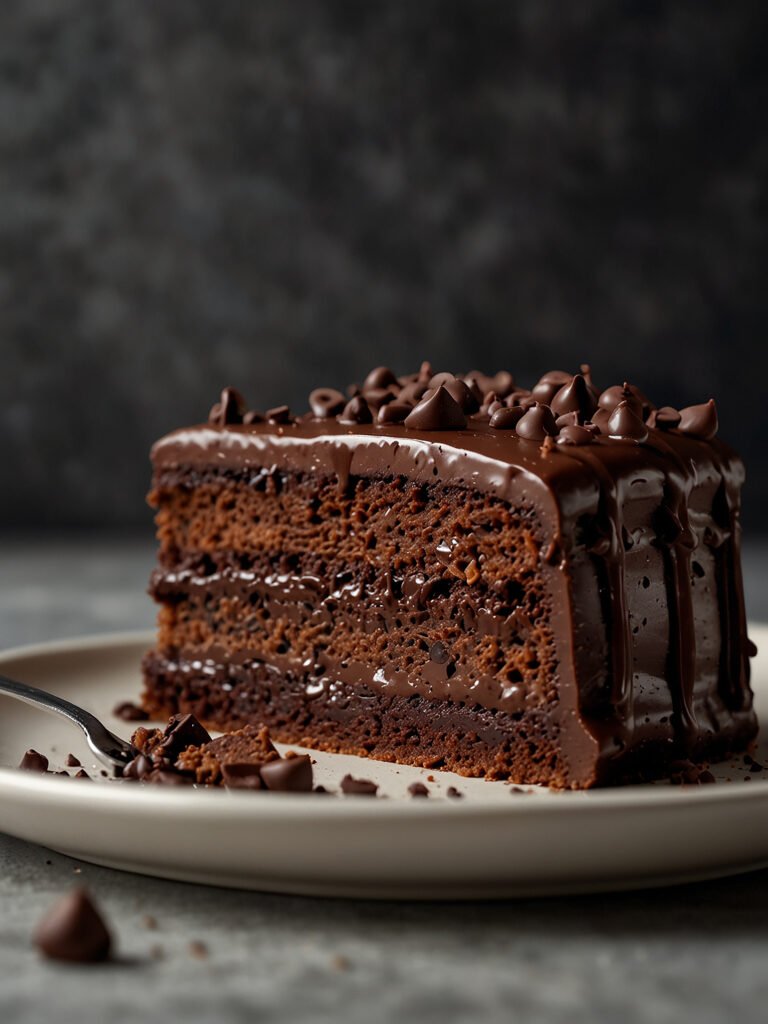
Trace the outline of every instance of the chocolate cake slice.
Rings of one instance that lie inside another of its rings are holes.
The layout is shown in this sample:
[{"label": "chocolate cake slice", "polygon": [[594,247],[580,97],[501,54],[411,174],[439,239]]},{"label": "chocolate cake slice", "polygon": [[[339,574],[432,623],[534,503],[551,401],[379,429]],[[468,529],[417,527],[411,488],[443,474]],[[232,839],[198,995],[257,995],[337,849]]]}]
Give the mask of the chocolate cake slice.
[{"label": "chocolate cake slice", "polygon": [[510,373],[434,374],[426,363],[419,373],[400,378],[380,367],[347,394],[321,388],[310,394],[310,413],[296,417],[284,406],[262,415],[246,410],[239,392],[226,388],[206,424],[174,432],[154,445],[151,503],[156,509],[160,553],[150,587],[160,607],[157,647],[145,658],[144,706],[153,716],[191,712],[208,726],[224,730],[266,724],[275,740],[498,779],[575,788],[658,776],[680,758],[715,760],[745,747],[755,735],[739,548],[742,463],[718,438],[714,402],[684,409],[658,408],[630,384],[597,390],[586,366],[580,374],[548,373],[529,391],[517,387]]}]

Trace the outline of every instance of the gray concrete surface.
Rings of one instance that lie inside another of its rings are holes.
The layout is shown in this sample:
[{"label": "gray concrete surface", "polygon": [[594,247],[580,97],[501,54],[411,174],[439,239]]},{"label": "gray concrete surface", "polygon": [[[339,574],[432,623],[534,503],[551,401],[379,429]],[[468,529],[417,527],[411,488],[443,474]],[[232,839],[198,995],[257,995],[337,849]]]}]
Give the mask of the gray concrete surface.
[{"label": "gray concrete surface", "polygon": [[[632,1024],[676,1022],[764,1021],[768,1012],[768,870],[700,885],[638,893],[532,901],[428,905],[332,901],[231,892],[144,878],[82,864],[35,846],[0,835],[0,1020],[5,1024],[105,1024],[142,1021],[229,1022],[429,1022],[502,1021]],[[78,633],[151,625],[152,611],[143,591],[152,556],[147,543],[86,538],[65,543],[5,541],[0,545],[0,647]],[[88,884],[106,910],[118,936],[120,960],[107,967],[55,966],[40,960],[30,945],[31,928],[50,902],[76,882]],[[768,619],[768,546],[749,548],[745,564],[752,618]],[[189,955],[190,940],[204,941],[210,954],[203,961]],[[141,921],[146,913],[155,916],[158,928],[149,931]]]}]

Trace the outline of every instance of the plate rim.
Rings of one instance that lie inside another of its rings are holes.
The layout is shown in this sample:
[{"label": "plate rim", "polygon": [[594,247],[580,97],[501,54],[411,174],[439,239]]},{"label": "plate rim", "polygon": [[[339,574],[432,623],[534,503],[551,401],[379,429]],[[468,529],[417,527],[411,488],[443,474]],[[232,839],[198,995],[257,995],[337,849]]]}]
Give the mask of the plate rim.
[{"label": "plate rim", "polygon": [[[748,786],[732,783],[701,786],[667,786],[640,784],[575,791],[531,787],[532,792],[510,795],[509,805],[485,801],[476,795],[465,801],[452,801],[437,795],[433,801],[350,797],[323,799],[314,794],[261,793],[255,802],[253,793],[196,788],[167,790],[160,787],[101,784],[88,789],[89,800],[97,804],[120,805],[120,810],[163,815],[170,809],[187,816],[204,806],[206,815],[214,815],[222,819],[239,818],[246,808],[261,820],[301,818],[328,822],[337,818],[367,820],[405,816],[429,818],[526,815],[608,813],[625,809],[669,809],[695,802],[696,807],[718,805],[725,801],[752,802],[768,801],[768,777]],[[0,669],[17,659],[104,651],[116,647],[137,647],[152,643],[156,634],[151,630],[132,630],[76,636],[20,645],[0,651]],[[65,779],[22,772],[17,768],[0,766],[0,799],[12,794],[82,806],[83,789]],[[768,623],[749,622],[750,635],[762,634],[768,644]]]}]

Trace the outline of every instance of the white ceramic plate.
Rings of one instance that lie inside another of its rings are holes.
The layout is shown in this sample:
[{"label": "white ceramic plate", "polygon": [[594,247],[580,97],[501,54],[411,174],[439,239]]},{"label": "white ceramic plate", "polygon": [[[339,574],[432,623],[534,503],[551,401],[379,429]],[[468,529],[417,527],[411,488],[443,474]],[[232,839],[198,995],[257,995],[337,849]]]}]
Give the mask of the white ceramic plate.
[{"label": "white ceramic plate", "polygon": [[[100,771],[78,730],[63,720],[0,695],[0,830],[93,862],[142,873],[232,887],[335,896],[431,898],[477,898],[634,888],[707,878],[768,865],[768,772],[750,773],[741,759],[714,768],[718,784],[699,787],[641,786],[581,793],[516,792],[508,785],[339,755],[314,753],[316,779],[334,791],[345,773],[377,781],[385,798],[298,795],[151,787],[103,779],[96,784],[14,770],[26,748],[32,746],[49,756],[52,768],[63,766],[68,752],[73,752],[93,775]],[[149,634],[124,634],[19,648],[0,655],[0,672],[62,694],[91,710],[119,734],[128,735],[131,727],[110,715],[117,701],[139,696],[139,658],[152,641]],[[763,652],[752,664],[758,712],[768,722],[768,627],[753,626],[750,634]],[[408,796],[407,786],[415,780],[425,781],[431,793],[427,799]],[[768,763],[768,733],[754,756]],[[462,799],[446,798],[445,791],[452,784],[464,794]]]}]

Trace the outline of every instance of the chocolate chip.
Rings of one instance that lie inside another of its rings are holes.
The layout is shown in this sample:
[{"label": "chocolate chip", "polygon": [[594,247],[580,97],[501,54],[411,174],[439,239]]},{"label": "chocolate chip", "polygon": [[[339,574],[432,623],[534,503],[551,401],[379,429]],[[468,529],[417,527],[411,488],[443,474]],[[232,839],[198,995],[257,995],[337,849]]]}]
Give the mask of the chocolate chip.
[{"label": "chocolate chip", "polygon": [[650,414],[647,421],[648,426],[663,430],[672,430],[680,425],[681,415],[676,409],[666,406],[657,410],[653,410]]},{"label": "chocolate chip", "polygon": [[459,379],[454,378],[446,381],[444,385],[445,389],[457,403],[465,414],[471,414],[478,411],[480,404],[466,383]]},{"label": "chocolate chip", "polygon": [[519,407],[502,407],[493,411],[490,418],[490,427],[497,430],[509,430],[514,429],[524,414],[524,410]]},{"label": "chocolate chip", "polygon": [[572,374],[562,371],[550,371],[542,376],[534,387],[531,392],[532,397],[540,404],[548,406],[556,394],[560,391],[562,387],[570,382],[572,378]]},{"label": "chocolate chip", "polygon": [[266,418],[269,423],[276,425],[284,425],[290,423],[292,418],[289,406],[285,405],[281,405],[267,411]]},{"label": "chocolate chip", "polygon": [[63,898],[50,909],[34,932],[34,943],[45,956],[51,959],[80,963],[101,962],[108,958],[111,947],[111,936],[102,916],[85,889],[78,888]]},{"label": "chocolate chip", "polygon": [[313,778],[311,759],[307,754],[288,758],[282,758],[268,762],[261,769],[261,779],[268,790],[286,792],[312,792]]},{"label": "chocolate chip", "polygon": [[397,378],[389,368],[384,366],[379,366],[372,370],[366,377],[362,387],[362,391],[385,388],[398,384]]},{"label": "chocolate chip", "polygon": [[76,773],[73,777],[77,779],[83,779],[91,781],[91,777],[82,769]]},{"label": "chocolate chip", "polygon": [[247,763],[239,763],[223,764],[221,768],[223,784],[229,788],[239,789],[260,790],[264,788],[261,777],[261,771],[263,764],[249,762]]},{"label": "chocolate chip", "polygon": [[437,641],[430,647],[430,656],[431,660],[439,664],[445,664],[449,659],[449,652],[445,645],[441,642]]},{"label": "chocolate chip", "polygon": [[404,386],[399,393],[398,400],[401,403],[407,403],[416,404],[423,396],[428,389],[427,384],[421,381],[416,381]]},{"label": "chocolate chip", "polygon": [[395,424],[402,424],[410,413],[412,408],[411,405],[397,401],[384,405],[379,409],[377,417],[377,422],[382,425]]},{"label": "chocolate chip", "polygon": [[653,405],[639,388],[626,382],[622,386],[617,385],[610,387],[601,393],[598,403],[600,408],[612,413],[621,402],[628,402],[634,412],[643,420],[654,409]]},{"label": "chocolate chip", "polygon": [[631,440],[641,443],[648,439],[648,428],[636,411],[636,406],[629,400],[624,400],[617,405],[610,417],[607,427],[607,432],[611,437]]},{"label": "chocolate chip", "polygon": [[429,797],[429,790],[427,786],[421,782],[417,781],[408,785],[408,793],[413,797]]},{"label": "chocolate chip", "polygon": [[48,758],[33,749],[29,748],[25,753],[19,765],[20,769],[26,770],[31,772],[44,773],[48,770],[49,764]]},{"label": "chocolate chip", "polygon": [[427,397],[426,395],[410,413],[404,422],[407,428],[425,431],[433,431],[457,429],[464,429],[468,423],[466,417],[460,406],[442,384]]},{"label": "chocolate chip", "polygon": [[248,410],[243,417],[243,425],[253,425],[265,422],[265,416],[254,410]]},{"label": "chocolate chip", "polygon": [[149,719],[149,714],[141,707],[130,701],[124,701],[117,704],[113,709],[112,714],[116,717],[128,722],[141,721],[145,721]]},{"label": "chocolate chip", "polygon": [[71,753],[70,752],[67,756],[65,763],[68,767],[81,767],[81,762],[76,756]]},{"label": "chocolate chip", "polygon": [[446,791],[446,795],[451,798],[457,799],[463,798],[463,794],[457,789],[453,786],[449,786]]},{"label": "chocolate chip", "polygon": [[372,414],[376,413],[383,407],[394,400],[396,396],[396,389],[371,389],[364,392],[363,396],[370,409]]},{"label": "chocolate chip", "polygon": [[373,422],[373,416],[370,408],[365,400],[362,396],[356,396],[349,401],[345,407],[342,413],[337,416],[339,422],[345,424],[367,424]]},{"label": "chocolate chip", "polygon": [[355,779],[349,773],[341,780],[340,787],[342,792],[346,795],[358,795],[375,796],[378,790],[379,786],[370,780],[362,779]]},{"label": "chocolate chip", "polygon": [[605,409],[600,408],[592,415],[591,424],[600,434],[608,434],[608,427],[610,420],[610,413]]},{"label": "chocolate chip", "polygon": [[242,394],[236,389],[232,387],[225,387],[221,393],[220,401],[213,406],[209,415],[209,423],[218,426],[223,426],[242,423],[246,407]]},{"label": "chocolate chip", "polygon": [[703,404],[690,406],[680,410],[679,431],[703,440],[711,440],[716,434],[718,430],[718,416],[714,400],[710,400]]},{"label": "chocolate chip", "polygon": [[548,406],[537,403],[525,412],[516,425],[516,433],[523,439],[542,442],[547,436],[553,436],[558,432],[553,415]]},{"label": "chocolate chip", "polygon": [[584,378],[581,374],[575,374],[569,382],[561,387],[552,399],[550,404],[553,413],[556,417],[566,413],[576,413],[581,423],[588,421],[597,408],[597,403]]},{"label": "chocolate chip", "polygon": [[319,418],[326,418],[335,416],[342,411],[346,403],[346,399],[340,391],[330,388],[318,388],[311,392],[309,398],[309,402],[312,413]]},{"label": "chocolate chip", "polygon": [[569,445],[580,446],[592,443],[594,436],[592,432],[584,427],[577,425],[566,425],[560,429],[557,439],[557,444],[562,445]]}]

